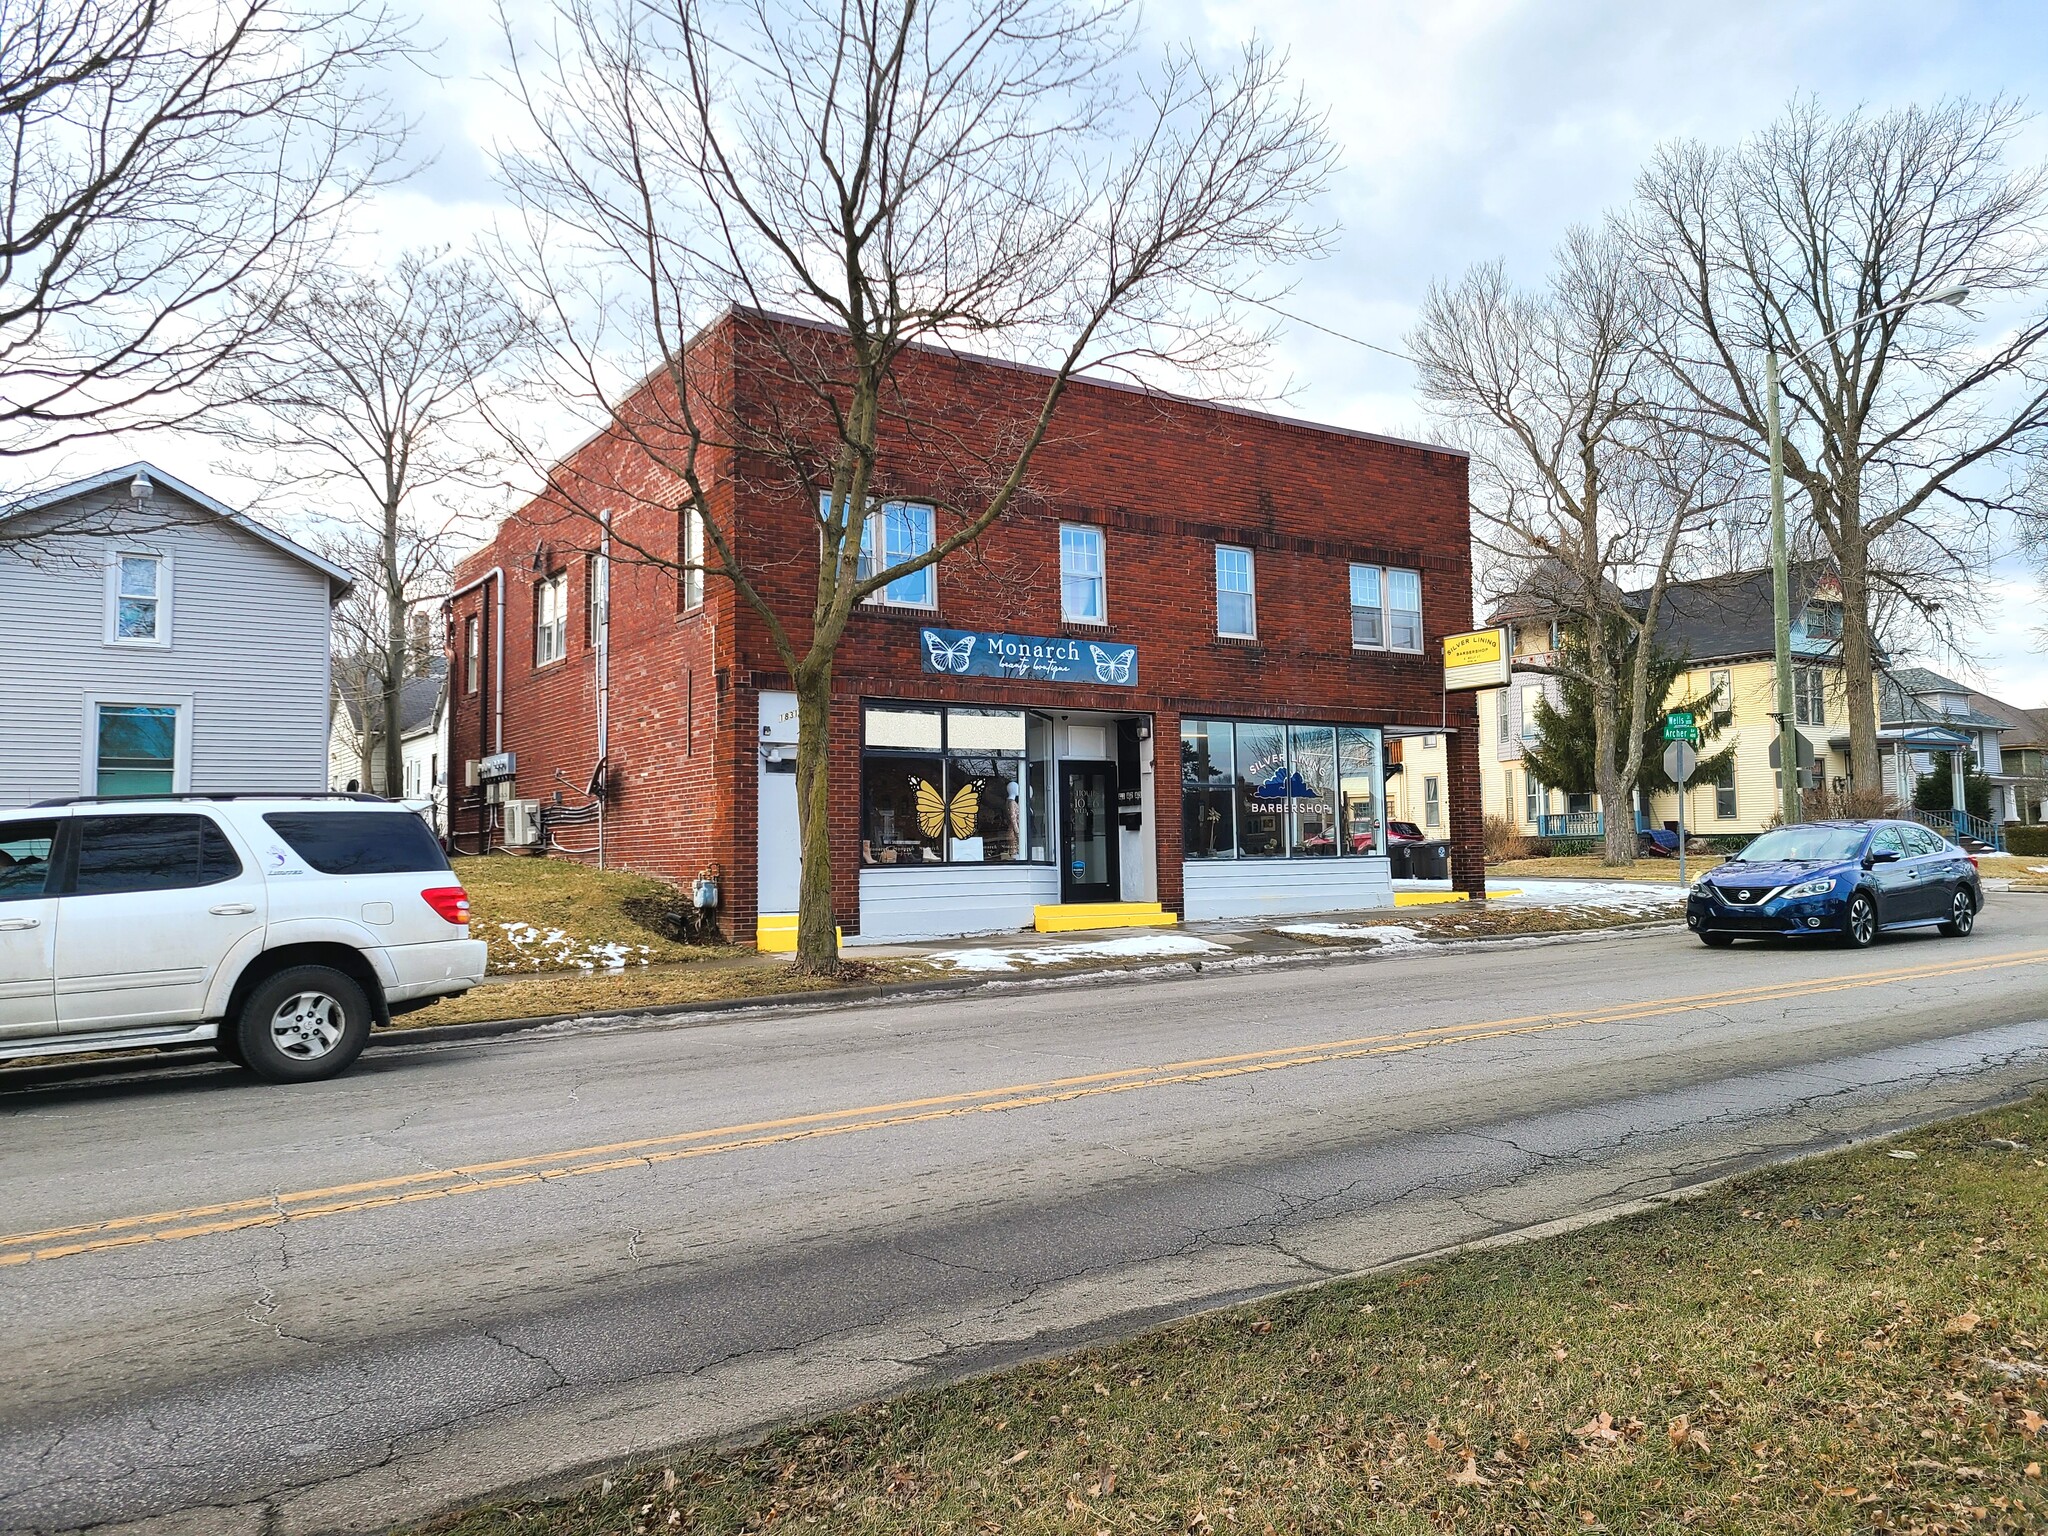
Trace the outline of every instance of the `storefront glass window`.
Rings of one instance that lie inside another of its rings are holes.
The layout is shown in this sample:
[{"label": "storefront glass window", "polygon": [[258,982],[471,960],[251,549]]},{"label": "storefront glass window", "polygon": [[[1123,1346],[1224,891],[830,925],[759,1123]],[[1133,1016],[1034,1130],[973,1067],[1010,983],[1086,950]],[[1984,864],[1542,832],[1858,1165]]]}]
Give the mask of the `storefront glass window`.
[{"label": "storefront glass window", "polygon": [[1229,858],[1235,856],[1234,796],[1232,791],[1234,735],[1231,723],[1185,719],[1182,724],[1183,846],[1185,858]]},{"label": "storefront glass window", "polygon": [[1008,862],[1048,858],[1049,825],[1043,811],[1050,766],[1050,724],[1019,710],[871,706],[864,711],[862,862],[876,866]]},{"label": "storefront glass window", "polygon": [[1283,725],[1258,722],[1240,722],[1235,727],[1237,775],[1237,844],[1240,857],[1282,857],[1287,852],[1287,776],[1286,729]]},{"label": "storefront glass window", "polygon": [[871,753],[864,761],[863,790],[862,862],[877,865],[912,865],[945,862],[945,765],[943,757]]},{"label": "storefront glass window", "polygon": [[1291,766],[1287,781],[1291,855],[1297,857],[1337,856],[1339,848],[1336,814],[1336,759],[1335,732],[1333,727],[1296,725],[1289,728]]},{"label": "storefront glass window", "polygon": [[1380,741],[1378,731],[1367,727],[1339,727],[1338,732],[1338,782],[1343,851],[1349,854],[1371,854],[1382,851],[1380,819],[1378,810]]},{"label": "storefront glass window", "polygon": [[1051,766],[1053,751],[1052,722],[1036,713],[1026,715],[1026,820],[1027,858],[1032,862],[1048,862],[1052,859],[1053,825],[1051,814]]}]

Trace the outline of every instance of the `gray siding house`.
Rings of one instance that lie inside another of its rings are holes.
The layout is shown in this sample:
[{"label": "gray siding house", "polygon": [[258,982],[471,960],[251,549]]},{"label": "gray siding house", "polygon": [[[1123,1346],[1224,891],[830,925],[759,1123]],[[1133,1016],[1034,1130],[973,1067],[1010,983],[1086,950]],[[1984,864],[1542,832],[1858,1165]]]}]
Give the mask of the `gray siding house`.
[{"label": "gray siding house", "polygon": [[0,652],[10,659],[0,694],[0,808],[68,795],[265,790],[320,792],[327,782],[331,607],[350,586],[346,571],[148,464],[133,464],[0,506]]}]

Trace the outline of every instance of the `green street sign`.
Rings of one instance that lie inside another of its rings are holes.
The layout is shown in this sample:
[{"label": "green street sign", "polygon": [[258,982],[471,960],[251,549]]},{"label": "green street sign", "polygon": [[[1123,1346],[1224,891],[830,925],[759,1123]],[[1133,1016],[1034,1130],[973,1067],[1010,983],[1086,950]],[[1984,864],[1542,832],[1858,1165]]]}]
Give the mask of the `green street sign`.
[{"label": "green street sign", "polygon": [[1676,741],[1683,740],[1696,742],[1699,738],[1691,712],[1677,711],[1666,714],[1664,721],[1664,729],[1663,733],[1665,741]]}]

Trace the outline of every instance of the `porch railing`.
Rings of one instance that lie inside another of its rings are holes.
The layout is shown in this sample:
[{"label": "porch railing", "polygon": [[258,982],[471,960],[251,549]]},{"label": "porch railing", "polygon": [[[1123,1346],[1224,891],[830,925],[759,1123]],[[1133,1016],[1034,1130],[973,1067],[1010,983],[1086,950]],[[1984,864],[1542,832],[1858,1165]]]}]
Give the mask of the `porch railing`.
[{"label": "porch railing", "polygon": [[1603,816],[1601,811],[1574,811],[1541,814],[1537,819],[1538,835],[1544,837],[1599,837],[1603,835]]},{"label": "porch railing", "polygon": [[1976,817],[1965,811],[1926,811],[1915,808],[1907,813],[1915,820],[1958,841],[1968,838],[1984,844],[2004,853],[2003,828],[1995,819]]}]

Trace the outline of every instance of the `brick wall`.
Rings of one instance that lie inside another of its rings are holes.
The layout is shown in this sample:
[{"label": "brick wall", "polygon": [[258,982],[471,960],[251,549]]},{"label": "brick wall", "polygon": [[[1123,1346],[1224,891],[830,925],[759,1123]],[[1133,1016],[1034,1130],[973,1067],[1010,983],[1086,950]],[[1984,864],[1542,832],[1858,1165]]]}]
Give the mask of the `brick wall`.
[{"label": "brick wall", "polygon": [[[1063,399],[1016,507],[976,545],[941,564],[936,613],[866,608],[853,619],[834,667],[832,820],[837,917],[849,933],[858,932],[859,700],[880,697],[1152,714],[1156,743],[1176,742],[1182,714],[1434,726],[1443,718],[1440,636],[1472,627],[1466,460],[1454,453],[1082,382]],[[609,755],[618,789],[606,823],[608,860],[684,880],[713,860],[725,867],[725,907],[735,939],[752,937],[757,694],[789,684],[764,624],[722,580],[710,580],[702,612],[677,616],[674,576],[629,561],[614,574]],[[559,768],[580,788],[595,757],[595,667],[582,630],[582,551],[595,542],[591,507],[607,505],[622,537],[645,550],[673,555],[679,486],[615,432],[579,449],[559,476],[585,489],[523,508],[461,571],[464,582],[499,564],[506,570],[506,746],[519,752],[518,794],[547,800]],[[919,352],[897,370],[896,421],[885,428],[877,495],[934,504],[942,538],[1006,464],[1047,383],[1042,374],[983,361]],[[800,646],[807,643],[815,569],[811,498],[771,456],[736,450],[712,466],[712,515],[741,538],[749,570]],[[1140,647],[1138,689],[936,677],[922,671],[918,629],[924,625],[1116,640]],[[720,346],[703,349],[704,389],[744,420],[803,421],[812,407],[760,348],[759,320],[727,318]],[[1426,644],[1418,656],[1351,649],[1347,565],[1355,560],[1421,571]],[[1453,695],[1448,817],[1460,886],[1482,879],[1476,718],[1469,695]],[[1108,624],[1067,626],[1060,617],[1058,525],[1085,521],[1104,530]],[[571,570],[570,653],[561,664],[533,669],[531,588],[536,545]],[[1215,637],[1214,545],[1241,544],[1255,551],[1259,642]],[[1155,823],[1161,901],[1180,901],[1180,827],[1173,750],[1159,750]],[[483,698],[457,692],[452,756],[473,757]],[[481,597],[458,599],[454,636]],[[474,813],[457,812],[458,834],[474,827]],[[694,689],[696,715],[686,733],[685,701]]]}]

